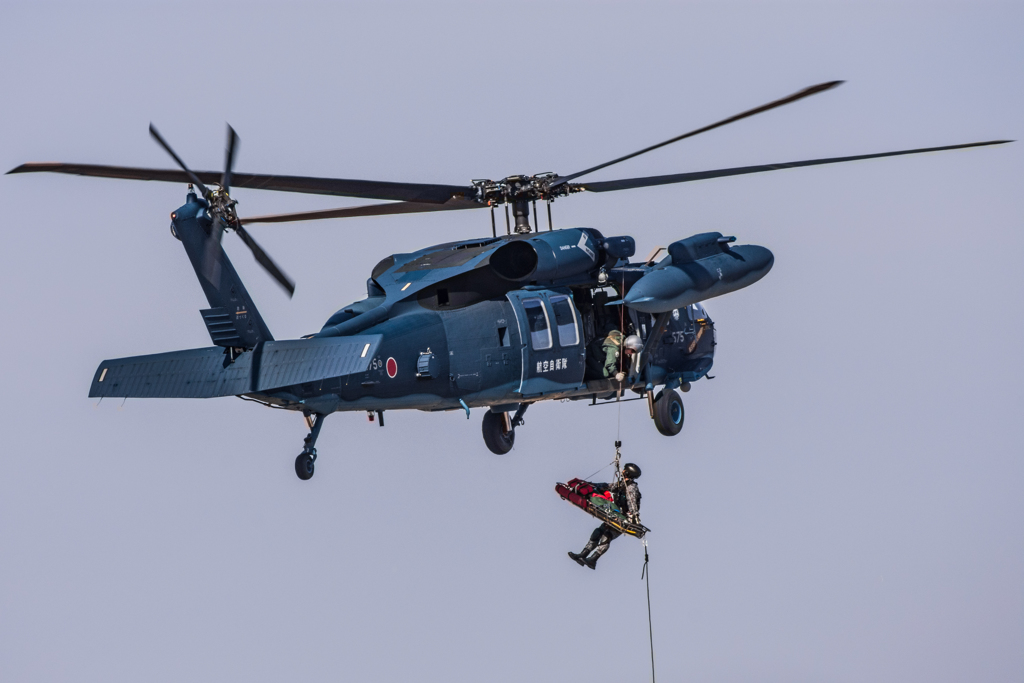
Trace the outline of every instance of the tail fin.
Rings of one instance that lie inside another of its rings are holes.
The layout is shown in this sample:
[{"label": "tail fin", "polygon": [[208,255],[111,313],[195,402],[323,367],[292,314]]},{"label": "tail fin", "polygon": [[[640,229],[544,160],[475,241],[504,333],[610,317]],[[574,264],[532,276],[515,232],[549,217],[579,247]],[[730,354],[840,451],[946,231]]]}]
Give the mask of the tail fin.
[{"label": "tail fin", "polygon": [[[211,222],[207,215],[205,203],[190,191],[185,204],[172,214],[172,233],[182,242],[188,256],[211,307],[200,311],[214,344],[218,346],[251,349],[261,342],[274,340],[271,333],[222,247],[216,243],[211,249],[210,236]],[[216,259],[211,265],[207,263],[208,258]]]}]

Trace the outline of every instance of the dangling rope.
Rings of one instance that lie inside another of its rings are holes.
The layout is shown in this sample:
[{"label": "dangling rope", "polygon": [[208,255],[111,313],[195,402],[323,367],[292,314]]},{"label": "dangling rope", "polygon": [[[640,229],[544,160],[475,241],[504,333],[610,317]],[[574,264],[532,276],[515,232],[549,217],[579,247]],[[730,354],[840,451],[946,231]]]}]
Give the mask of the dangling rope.
[{"label": "dangling rope", "polygon": [[653,630],[651,616],[650,589],[649,588],[649,565],[648,546],[646,538],[643,539],[644,555],[644,562],[641,579],[644,580],[646,577],[647,600],[649,623],[649,631],[652,671],[652,683],[655,683],[655,666],[653,642]]}]

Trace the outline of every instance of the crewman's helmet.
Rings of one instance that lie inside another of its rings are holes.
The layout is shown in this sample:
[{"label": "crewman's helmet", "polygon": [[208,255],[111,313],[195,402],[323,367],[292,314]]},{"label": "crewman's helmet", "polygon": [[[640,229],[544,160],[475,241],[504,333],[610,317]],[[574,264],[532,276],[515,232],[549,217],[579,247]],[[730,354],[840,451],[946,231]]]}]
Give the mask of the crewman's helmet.
[{"label": "crewman's helmet", "polygon": [[628,463],[624,465],[622,472],[624,476],[634,480],[639,478],[641,475],[641,470],[636,464],[632,463]]},{"label": "crewman's helmet", "polygon": [[638,335],[632,334],[625,338],[623,345],[626,350],[638,352],[644,347],[641,339]]}]

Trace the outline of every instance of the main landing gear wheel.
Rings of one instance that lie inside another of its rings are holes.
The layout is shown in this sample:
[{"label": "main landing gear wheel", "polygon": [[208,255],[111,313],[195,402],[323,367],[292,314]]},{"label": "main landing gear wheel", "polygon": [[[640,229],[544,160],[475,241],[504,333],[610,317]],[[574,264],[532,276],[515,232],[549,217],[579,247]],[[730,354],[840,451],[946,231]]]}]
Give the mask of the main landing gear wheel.
[{"label": "main landing gear wheel", "polygon": [[654,419],[656,427],[661,434],[667,436],[675,436],[681,431],[685,415],[682,400],[678,393],[673,389],[665,389],[656,396],[654,402]]},{"label": "main landing gear wheel", "polygon": [[507,454],[513,448],[515,437],[515,432],[507,413],[494,413],[489,411],[484,414],[482,425],[482,432],[485,443],[490,451],[499,455]]},{"label": "main landing gear wheel", "polygon": [[312,455],[304,451],[297,456],[295,462],[295,470],[298,477],[303,481],[310,479],[314,473],[314,459]]}]

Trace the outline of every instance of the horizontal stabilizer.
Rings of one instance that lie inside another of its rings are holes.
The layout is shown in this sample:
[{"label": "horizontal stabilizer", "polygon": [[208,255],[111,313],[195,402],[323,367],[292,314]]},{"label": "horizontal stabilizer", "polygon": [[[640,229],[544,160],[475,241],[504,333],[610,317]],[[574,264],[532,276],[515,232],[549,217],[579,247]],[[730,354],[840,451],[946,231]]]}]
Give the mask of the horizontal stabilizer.
[{"label": "horizontal stabilizer", "polygon": [[373,358],[381,340],[381,335],[358,336],[264,342],[252,350],[232,356],[228,350],[218,346],[109,360],[102,362],[94,375],[89,397],[192,398],[205,398],[265,392],[319,380],[365,372]]}]

